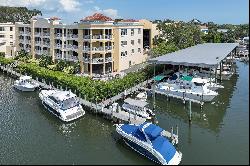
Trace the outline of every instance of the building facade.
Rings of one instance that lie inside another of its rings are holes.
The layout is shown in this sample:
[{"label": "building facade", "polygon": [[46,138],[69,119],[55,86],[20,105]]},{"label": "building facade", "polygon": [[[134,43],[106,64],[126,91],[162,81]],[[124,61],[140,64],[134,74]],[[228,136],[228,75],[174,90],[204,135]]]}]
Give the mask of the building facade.
[{"label": "building facade", "polygon": [[0,52],[5,54],[6,57],[11,57],[15,56],[15,50],[16,52],[15,43],[15,25],[12,23],[0,23]]},{"label": "building facade", "polygon": [[31,54],[33,58],[38,58],[44,54],[52,57],[53,61],[64,60],[74,63],[79,62],[81,67],[81,72],[86,73],[91,75],[96,74],[105,74],[115,72],[119,72],[128,68],[133,65],[141,63],[146,61],[147,55],[143,53],[143,24],[138,21],[132,20],[115,20],[109,19],[103,20],[98,18],[84,19],[79,22],[69,25],[63,24],[60,19],[55,17],[47,19],[46,18],[31,18],[30,24],[15,23],[16,42],[17,50],[25,50]]}]

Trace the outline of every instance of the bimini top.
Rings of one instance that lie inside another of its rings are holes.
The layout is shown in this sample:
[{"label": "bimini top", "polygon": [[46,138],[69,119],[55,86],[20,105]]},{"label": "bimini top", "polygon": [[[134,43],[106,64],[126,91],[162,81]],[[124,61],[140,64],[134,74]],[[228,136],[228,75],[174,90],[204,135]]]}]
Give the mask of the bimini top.
[{"label": "bimini top", "polygon": [[124,100],[124,102],[129,104],[132,105],[140,107],[145,107],[148,103],[144,101],[134,99],[130,98],[128,98]]},{"label": "bimini top", "polygon": [[60,101],[61,101],[71,98],[76,97],[76,95],[69,91],[61,91],[54,93],[52,96],[56,99]]},{"label": "bimini top", "polygon": [[155,139],[156,138],[162,134],[160,133],[164,130],[158,126],[151,123],[144,122],[146,123],[141,124],[139,128],[140,128],[141,132],[142,130],[142,129],[146,124],[147,126],[144,130],[144,131],[147,135],[151,141]]},{"label": "bimini top", "polygon": [[220,61],[221,61],[226,58],[229,54],[231,52],[240,44],[237,43],[207,43],[203,44],[200,44],[181,50],[161,56],[154,58],[149,60],[149,63],[180,65],[189,66],[208,67],[206,68],[212,67],[216,67]]},{"label": "bimini top", "polygon": [[22,76],[21,75],[20,80],[29,80],[33,78],[29,76],[28,76]]}]

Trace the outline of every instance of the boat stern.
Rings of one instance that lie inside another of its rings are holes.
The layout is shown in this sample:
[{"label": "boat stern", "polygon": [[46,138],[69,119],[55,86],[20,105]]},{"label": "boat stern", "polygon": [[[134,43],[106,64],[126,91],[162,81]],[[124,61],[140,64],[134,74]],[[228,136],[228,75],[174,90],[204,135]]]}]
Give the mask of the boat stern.
[{"label": "boat stern", "polygon": [[60,111],[61,117],[62,120],[66,122],[72,121],[81,117],[86,114],[85,113],[85,112],[80,104],[79,105],[79,106],[74,107],[67,110],[64,110]]}]

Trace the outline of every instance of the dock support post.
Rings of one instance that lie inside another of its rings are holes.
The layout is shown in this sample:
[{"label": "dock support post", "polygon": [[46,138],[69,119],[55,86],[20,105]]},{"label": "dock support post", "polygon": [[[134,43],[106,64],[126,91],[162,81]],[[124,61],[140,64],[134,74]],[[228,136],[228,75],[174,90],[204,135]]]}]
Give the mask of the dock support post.
[{"label": "dock support post", "polygon": [[173,127],[171,127],[171,138],[173,141]]},{"label": "dock support post", "polygon": [[178,125],[176,125],[176,134],[178,138]]},{"label": "dock support post", "polygon": [[222,63],[220,61],[220,84],[222,81]]},{"label": "dock support post", "polygon": [[189,124],[191,121],[192,112],[191,105],[191,100],[189,100]]}]

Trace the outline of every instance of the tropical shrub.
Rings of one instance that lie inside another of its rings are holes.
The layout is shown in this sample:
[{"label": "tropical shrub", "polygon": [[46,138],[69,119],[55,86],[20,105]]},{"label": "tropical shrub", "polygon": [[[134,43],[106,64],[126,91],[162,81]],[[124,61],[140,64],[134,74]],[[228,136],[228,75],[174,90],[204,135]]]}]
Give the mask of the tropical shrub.
[{"label": "tropical shrub", "polygon": [[39,60],[39,66],[43,67],[47,67],[48,65],[52,65],[53,64],[52,57],[50,56],[45,55],[41,55],[40,59]]},{"label": "tropical shrub", "polygon": [[5,58],[0,56],[0,64],[5,65],[6,65],[10,64],[14,62],[14,60],[10,58]]}]

